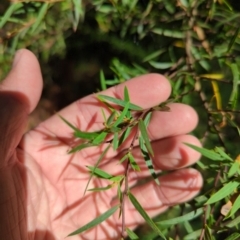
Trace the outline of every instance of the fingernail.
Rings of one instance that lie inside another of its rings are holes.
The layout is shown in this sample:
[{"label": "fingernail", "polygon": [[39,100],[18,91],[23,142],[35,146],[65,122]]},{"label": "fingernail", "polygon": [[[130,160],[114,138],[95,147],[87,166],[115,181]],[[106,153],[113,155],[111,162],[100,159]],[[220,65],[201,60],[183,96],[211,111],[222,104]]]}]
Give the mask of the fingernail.
[{"label": "fingernail", "polygon": [[12,68],[14,68],[18,63],[21,57],[22,53],[21,49],[20,51],[19,49],[15,54],[14,59],[12,64]]}]

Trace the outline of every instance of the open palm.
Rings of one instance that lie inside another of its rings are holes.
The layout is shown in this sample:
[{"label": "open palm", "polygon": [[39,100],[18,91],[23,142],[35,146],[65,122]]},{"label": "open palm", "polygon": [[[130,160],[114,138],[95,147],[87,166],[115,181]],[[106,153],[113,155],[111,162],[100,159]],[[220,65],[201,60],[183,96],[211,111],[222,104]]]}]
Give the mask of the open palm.
[{"label": "open palm", "polygon": [[[104,192],[84,192],[89,176],[86,166],[94,166],[105,146],[88,148],[71,155],[67,153],[75,143],[73,137],[72,131],[56,114],[23,136],[28,114],[34,109],[40,97],[42,85],[41,75],[37,60],[33,54],[26,50],[20,50],[12,70],[0,87],[0,108],[2,119],[0,123],[1,134],[0,141],[0,209],[2,216],[0,222],[0,235],[3,240],[27,239],[46,240],[64,239],[68,234],[90,221],[117,204],[115,188]],[[143,185],[135,186],[138,180],[150,176],[137,145],[132,152],[141,167],[141,172],[130,172],[130,185],[133,186],[132,192],[149,214],[153,216],[165,211],[169,206],[189,200],[197,194],[202,184],[201,176],[196,170],[183,168],[196,162],[200,155],[182,143],[187,142],[200,146],[199,141],[187,133],[193,130],[197,123],[197,115],[191,107],[181,104],[170,104],[171,112],[155,112],[149,127],[149,135],[151,139],[155,156],[154,161],[156,171],[167,170],[176,170],[160,178],[160,186],[151,181]],[[144,108],[155,106],[168,98],[171,90],[170,85],[162,75],[150,74],[134,78],[126,82],[132,102]],[[103,120],[101,112],[101,105],[94,95],[90,95],[61,110],[59,114],[84,131],[97,131],[103,127]],[[97,227],[81,235],[72,236],[68,239],[119,239],[121,228],[121,222],[117,213]],[[127,142],[118,152],[110,150],[101,163],[100,168],[114,175],[124,173],[124,166],[118,163],[122,153],[128,146]],[[125,207],[126,225],[132,229],[144,221],[128,200]],[[124,84],[106,90],[103,94],[119,98],[123,97]],[[88,188],[106,186],[106,182],[93,179]]]}]

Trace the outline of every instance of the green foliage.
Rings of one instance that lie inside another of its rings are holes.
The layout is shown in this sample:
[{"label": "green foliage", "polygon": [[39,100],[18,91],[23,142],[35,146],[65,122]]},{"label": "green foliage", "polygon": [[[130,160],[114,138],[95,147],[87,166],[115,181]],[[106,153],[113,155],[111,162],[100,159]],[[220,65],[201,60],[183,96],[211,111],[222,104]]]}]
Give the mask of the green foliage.
[{"label": "green foliage", "polygon": [[[238,239],[240,234],[239,229],[240,220],[239,205],[239,142],[240,138],[239,121],[239,98],[240,60],[239,55],[240,47],[239,26],[240,10],[236,0],[148,0],[144,1],[136,0],[107,0],[77,1],[73,0],[57,1],[52,0],[34,1],[16,1],[12,3],[5,0],[0,8],[0,79],[7,74],[13,55],[18,48],[26,47],[34,51],[40,60],[47,79],[52,79],[52,69],[47,65],[58,58],[68,57],[72,52],[76,60],[76,71],[88,69],[86,76],[91,76],[93,68],[100,77],[102,89],[118,84],[138,75],[153,72],[164,74],[172,84],[172,96],[168,102],[177,102],[186,103],[194,107],[199,114],[199,127],[192,133],[201,140],[203,147],[189,146],[203,154],[201,161],[193,166],[202,172],[204,179],[204,187],[199,196],[190,202],[191,206],[182,203],[178,212],[174,206],[165,215],[168,219],[156,219],[166,238],[195,239]],[[70,152],[80,151],[84,148],[101,145],[111,135],[111,146],[116,150],[123,144],[135,127],[140,129],[139,140],[144,158],[152,176],[157,179],[152,167],[152,149],[146,133],[147,125],[147,114],[136,120],[132,115],[132,111],[136,111],[141,115],[143,110],[130,102],[126,89],[123,100],[101,95],[96,95],[111,114],[108,119],[102,110],[105,121],[104,130],[97,132],[82,132],[66,120],[62,119],[72,128],[75,138],[81,139],[82,144],[73,148]],[[109,180],[108,188],[115,182],[120,185],[125,178],[115,179],[97,167],[104,155],[102,154],[95,166],[87,166],[91,177],[101,177]],[[130,166],[138,172],[139,168],[130,150],[120,161],[120,163],[129,161]],[[149,234],[145,228],[145,232],[137,231],[138,236],[144,235],[144,239],[153,239],[158,236],[150,230]],[[91,67],[86,55],[98,60],[98,65]],[[165,103],[151,110],[171,111]],[[221,211],[229,201],[230,210],[224,216]],[[127,233],[131,239],[138,239],[128,228]],[[177,226],[163,223],[172,220]],[[91,50],[92,46],[97,46],[100,51]],[[56,67],[55,71],[61,75],[61,69]],[[119,198],[123,198],[120,190],[118,190]],[[88,81],[93,83],[94,79]],[[203,210],[203,214],[198,215]]]},{"label": "green foliage", "polygon": [[112,215],[118,210],[119,206],[118,205],[111,208],[101,215],[85,225],[84,226],[69,234],[68,236],[71,236],[79,234],[83,232],[96,226],[107,219]]},{"label": "green foliage", "polygon": [[158,228],[154,222],[148,215],[142,207],[141,205],[134,196],[135,195],[132,195],[129,191],[128,196],[131,202],[141,215],[144,219],[150,226],[154,231],[158,233],[158,235],[162,237],[162,238],[166,240],[165,236],[163,234],[159,228]]},{"label": "green foliage", "polygon": [[170,225],[183,223],[183,222],[192,220],[197,217],[201,214],[203,213],[203,209],[202,208],[198,208],[200,209],[197,209],[182,216],[176,217],[169,220],[163,220],[159,222],[157,222],[157,225],[163,226],[166,225]]},{"label": "green foliage", "polygon": [[[160,184],[156,174],[155,174],[152,160],[149,155],[153,156],[153,152],[147,131],[147,127],[150,121],[152,112],[155,108],[144,110],[138,106],[131,103],[129,94],[126,86],[124,89],[124,98],[123,100],[99,94],[95,97],[102,103],[105,104],[106,108],[112,112],[107,119],[104,109],[102,109],[103,118],[105,120],[103,129],[97,132],[83,132],[74,126],[64,118],[60,116],[60,118],[74,131],[73,136],[81,140],[81,142],[72,148],[69,153],[73,153],[81,150],[87,147],[98,146],[102,145],[103,143],[108,145],[100,155],[94,166],[86,166],[90,171],[89,179],[85,189],[85,191],[106,191],[117,185],[120,190],[122,183],[125,182],[125,189],[119,194],[120,210],[121,208],[120,214],[125,211],[124,207],[125,195],[129,197],[130,200],[136,209],[153,229],[157,233],[164,239],[166,239],[162,233],[137,200],[130,192],[130,188],[128,186],[128,169],[131,167],[133,171],[141,171],[140,167],[136,162],[132,153],[131,152],[138,136],[140,143],[140,148],[144,156],[145,161],[150,173],[154,178],[157,184]],[[126,137],[125,135],[122,141],[122,136],[127,134],[125,133],[128,128],[128,136],[134,128],[137,132],[132,139],[127,151],[120,162],[127,161],[126,171],[124,176],[121,175],[113,176],[106,172],[98,168],[100,163],[108,151],[112,146],[115,151],[120,147]],[[70,236],[78,234],[95,226],[105,220],[116,211],[114,208],[101,215],[94,220],[70,234]],[[112,182],[105,187],[88,189],[88,185],[93,177],[96,177],[106,179]],[[122,216],[122,227],[123,231],[122,238],[125,234],[125,218]],[[130,237],[135,238],[135,234],[128,229]]]}]

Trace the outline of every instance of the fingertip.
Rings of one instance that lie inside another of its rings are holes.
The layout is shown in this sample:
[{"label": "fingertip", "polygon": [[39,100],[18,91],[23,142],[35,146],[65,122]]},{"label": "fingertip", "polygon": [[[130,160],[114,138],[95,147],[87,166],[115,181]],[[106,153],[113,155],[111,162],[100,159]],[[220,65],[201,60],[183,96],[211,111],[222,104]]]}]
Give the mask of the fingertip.
[{"label": "fingertip", "polygon": [[13,61],[12,68],[7,76],[3,81],[0,86],[0,91],[6,91],[15,92],[19,94],[23,94],[28,99],[29,105],[29,112],[31,112],[36,106],[40,98],[42,90],[43,84],[41,73],[40,66],[36,57],[32,52],[26,49],[21,49],[16,52],[15,56]]},{"label": "fingertip", "polygon": [[193,145],[198,147],[202,147],[202,145],[200,141],[195,136],[189,135],[185,135],[184,143],[183,141],[182,144],[182,151],[187,152],[187,159],[189,163],[188,165],[191,165],[195,163],[201,158],[201,154],[195,150],[185,144],[188,143],[189,143]]},{"label": "fingertip", "polygon": [[186,145],[186,143],[189,143],[193,145],[198,146],[200,147],[201,145],[200,141],[195,137],[191,135],[180,135],[178,136],[162,139],[160,141],[156,141],[152,142],[152,145],[154,153],[154,161],[155,165],[158,170],[174,170],[183,168],[194,164],[199,160],[201,156],[198,152]]},{"label": "fingertip", "polygon": [[162,102],[167,100],[171,93],[171,86],[169,81],[162,75],[154,73],[150,73],[152,74],[147,74],[139,76],[136,77],[121,84],[114,87],[114,93],[116,97],[123,98],[124,94],[124,87],[126,86],[128,89],[131,100],[131,102],[140,106],[144,108],[148,108],[157,105]]},{"label": "fingertip", "polygon": [[167,106],[171,109],[167,112],[163,111],[155,111],[152,116],[151,121],[151,122],[148,129],[150,138],[152,140],[174,136],[185,134],[190,132],[194,130],[196,127],[198,123],[198,116],[196,112],[192,107],[185,104],[179,103],[172,103]]},{"label": "fingertip", "polygon": [[184,201],[188,201],[194,196],[198,194],[198,193],[201,189],[203,185],[203,179],[201,173],[197,170],[193,168],[188,168],[184,169],[180,169],[163,176],[160,179],[162,184],[166,189],[166,187],[171,188],[179,187],[180,189],[184,187],[186,191],[191,191],[192,193],[192,197],[190,196],[185,196],[188,198],[183,200]]},{"label": "fingertip", "polygon": [[30,51],[26,49],[19,49],[21,50],[17,50],[14,56],[14,58],[12,64],[12,69],[17,66],[22,56],[23,53],[24,55],[24,51],[27,55],[29,53],[26,53]]}]

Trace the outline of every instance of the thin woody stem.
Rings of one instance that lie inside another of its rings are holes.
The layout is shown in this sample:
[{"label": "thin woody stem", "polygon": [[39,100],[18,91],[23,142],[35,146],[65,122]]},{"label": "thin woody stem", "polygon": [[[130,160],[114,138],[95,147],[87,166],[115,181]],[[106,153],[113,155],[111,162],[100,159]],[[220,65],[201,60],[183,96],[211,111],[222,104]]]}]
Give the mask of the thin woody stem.
[{"label": "thin woody stem", "polygon": [[[125,237],[125,231],[126,227],[125,220],[125,198],[128,194],[129,189],[128,180],[129,173],[130,167],[130,161],[131,160],[127,159],[127,162],[124,175],[125,175],[125,180],[124,189],[122,193],[121,211],[122,213],[122,229],[121,236],[124,237]],[[131,142],[130,146],[128,150],[128,152],[131,152],[133,148],[134,144],[138,136],[138,128],[136,128],[135,131],[136,131],[134,136]],[[142,115],[143,114],[139,115],[142,116]]]},{"label": "thin woody stem", "polygon": [[124,239],[125,235],[125,198],[127,195],[129,186],[128,185],[128,177],[130,162],[128,158],[126,167],[125,172],[125,180],[124,180],[125,182],[124,189],[122,193],[122,201],[121,205],[122,219],[122,230],[121,235]]}]

